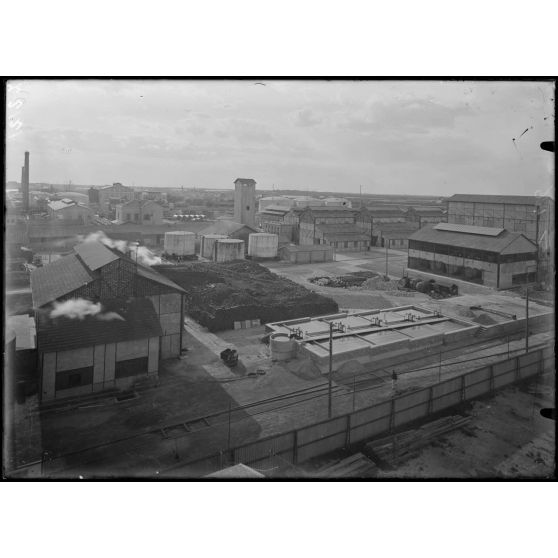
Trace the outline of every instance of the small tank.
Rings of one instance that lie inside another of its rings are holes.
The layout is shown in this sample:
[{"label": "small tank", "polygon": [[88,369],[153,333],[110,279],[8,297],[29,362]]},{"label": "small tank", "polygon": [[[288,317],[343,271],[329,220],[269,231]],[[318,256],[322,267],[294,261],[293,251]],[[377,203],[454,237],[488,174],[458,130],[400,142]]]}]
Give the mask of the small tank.
[{"label": "small tank", "polygon": [[166,232],[164,236],[164,252],[170,255],[181,256],[190,256],[195,254],[195,233],[186,231],[173,231],[169,232]]},{"label": "small tank", "polygon": [[282,333],[273,333],[270,337],[270,341],[271,359],[277,361],[284,361],[292,359],[296,357],[298,346],[295,340],[291,338],[288,334]]},{"label": "small tank", "polygon": [[254,258],[274,258],[277,256],[278,246],[278,235],[269,233],[253,233],[249,235],[248,246],[248,255]]},{"label": "small tank", "polygon": [[237,239],[220,239],[215,241],[214,246],[214,251],[213,260],[217,262],[226,262],[235,260],[244,259],[244,241]]},{"label": "small tank", "polygon": [[229,238],[226,235],[214,234],[201,235],[200,250],[200,255],[205,258],[212,259],[214,252],[214,245],[217,240]]}]

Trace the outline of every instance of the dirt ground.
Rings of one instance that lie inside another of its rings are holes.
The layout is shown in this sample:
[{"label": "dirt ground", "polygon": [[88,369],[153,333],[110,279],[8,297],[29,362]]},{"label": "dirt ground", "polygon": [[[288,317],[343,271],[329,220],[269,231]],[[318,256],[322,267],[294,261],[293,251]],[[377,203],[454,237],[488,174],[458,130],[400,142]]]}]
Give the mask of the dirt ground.
[{"label": "dirt ground", "polygon": [[383,478],[553,478],[555,474],[555,422],[540,416],[540,408],[554,406],[554,384],[552,375],[548,375],[544,380],[521,387],[510,387],[491,399],[474,401],[465,415],[472,416],[472,421],[465,428],[443,436],[421,451],[416,456],[392,470],[380,471],[377,476]]}]

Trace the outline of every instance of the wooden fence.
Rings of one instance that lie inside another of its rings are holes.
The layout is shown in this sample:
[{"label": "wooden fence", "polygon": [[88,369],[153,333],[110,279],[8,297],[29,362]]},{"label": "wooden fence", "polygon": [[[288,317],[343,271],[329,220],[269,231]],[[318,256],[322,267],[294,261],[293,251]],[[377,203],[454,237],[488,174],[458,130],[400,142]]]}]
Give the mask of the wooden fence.
[{"label": "wooden fence", "polygon": [[[537,375],[554,366],[554,347],[545,347],[522,355],[485,366],[467,373],[368,407],[288,432],[260,439],[190,463],[182,463],[173,469],[175,473],[195,475],[208,474],[226,466],[243,463],[265,471],[288,465],[295,465],[326,453],[344,448],[356,443],[389,433],[402,426],[463,403],[492,393],[508,385]],[[166,474],[174,474],[171,470],[167,470]]]}]

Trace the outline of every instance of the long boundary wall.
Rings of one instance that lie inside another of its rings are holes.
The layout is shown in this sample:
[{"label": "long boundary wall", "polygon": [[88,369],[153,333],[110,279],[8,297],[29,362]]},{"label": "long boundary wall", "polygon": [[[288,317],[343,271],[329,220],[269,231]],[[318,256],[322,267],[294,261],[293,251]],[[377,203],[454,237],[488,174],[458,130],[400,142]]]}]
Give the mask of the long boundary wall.
[{"label": "long boundary wall", "polygon": [[[280,463],[294,465],[324,454],[391,432],[400,427],[473,399],[492,394],[497,390],[542,373],[547,367],[554,366],[554,347],[545,347],[540,349],[482,367],[467,373],[365,408],[295,430],[241,445],[203,459],[177,465],[173,470],[181,469],[191,474],[206,474],[232,464],[242,463],[265,469]],[[172,471],[167,469],[166,474],[172,475]]]}]

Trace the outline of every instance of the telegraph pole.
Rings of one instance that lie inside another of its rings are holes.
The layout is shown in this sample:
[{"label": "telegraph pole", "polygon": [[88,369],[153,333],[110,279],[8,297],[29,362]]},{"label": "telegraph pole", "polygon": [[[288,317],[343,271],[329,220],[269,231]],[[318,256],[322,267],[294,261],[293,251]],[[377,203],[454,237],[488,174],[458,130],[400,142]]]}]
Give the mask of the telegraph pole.
[{"label": "telegraph pole", "polygon": [[386,253],[385,251],[386,261],[386,266],[385,275],[387,279],[389,277],[388,272],[388,245],[389,241],[386,237],[385,241]]},{"label": "telegraph pole", "polygon": [[333,345],[333,322],[330,322],[329,326],[329,360],[328,383],[328,418],[331,418],[332,414],[332,367]]},{"label": "telegraph pole", "polygon": [[333,356],[333,332],[344,332],[344,328],[343,324],[330,322],[329,325],[329,361],[328,384],[328,418],[332,418],[332,376],[333,368],[332,364]]}]

